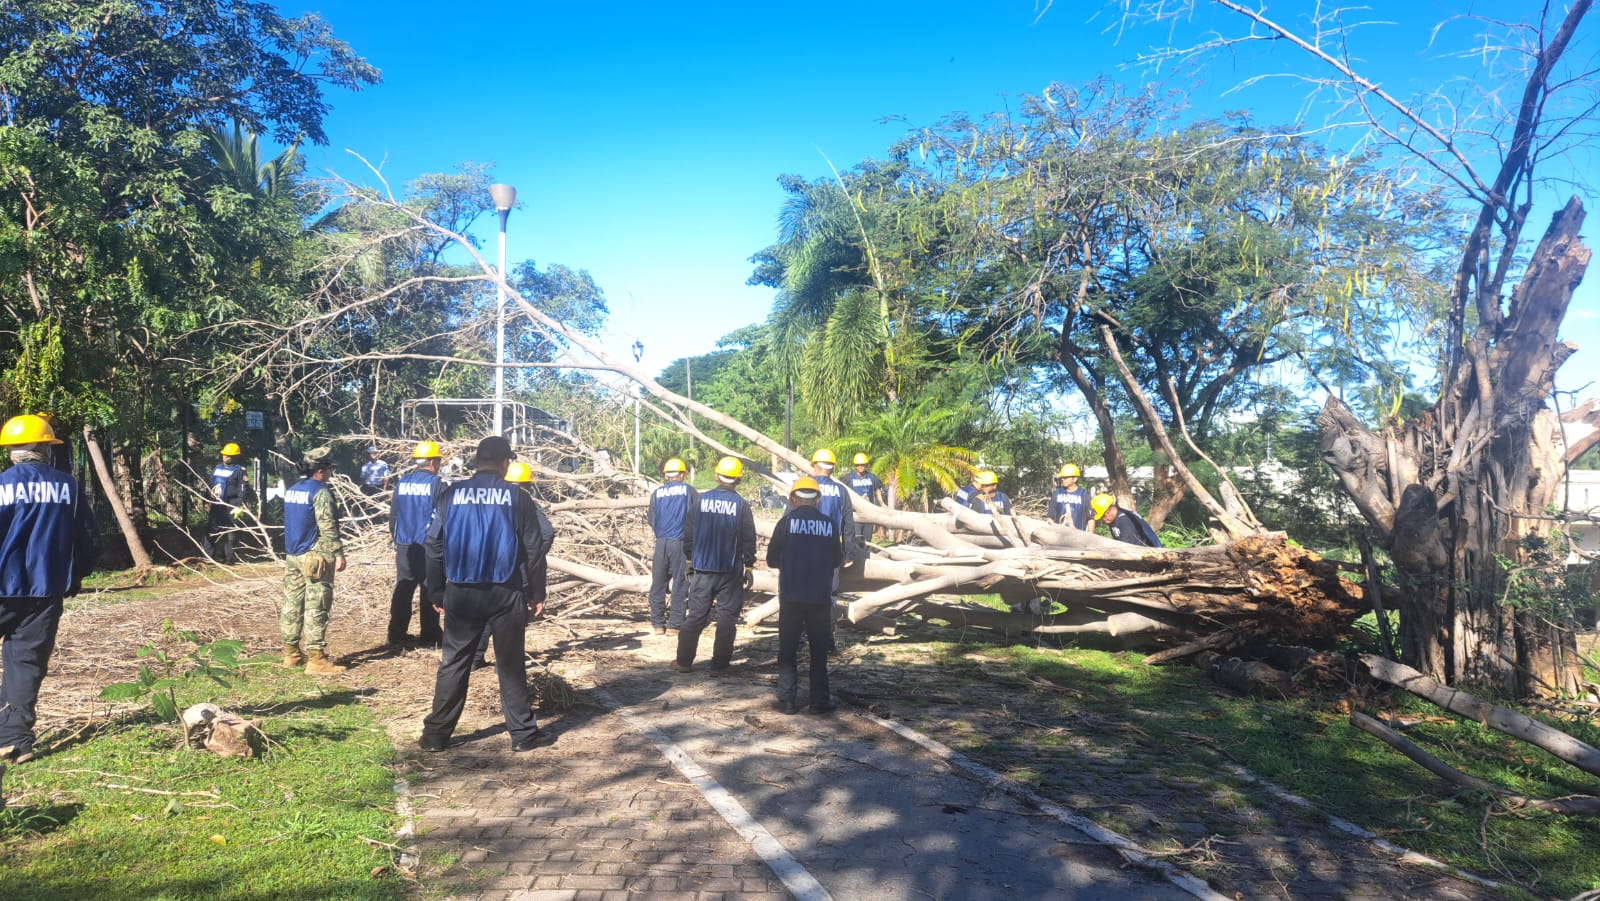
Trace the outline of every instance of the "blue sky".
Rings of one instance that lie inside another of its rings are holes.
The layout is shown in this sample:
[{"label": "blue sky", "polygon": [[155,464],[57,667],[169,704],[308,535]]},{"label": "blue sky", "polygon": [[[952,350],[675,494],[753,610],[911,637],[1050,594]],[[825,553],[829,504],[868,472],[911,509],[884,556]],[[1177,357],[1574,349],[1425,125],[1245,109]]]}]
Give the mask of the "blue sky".
[{"label": "blue sky", "polygon": [[[605,292],[612,313],[604,345],[621,359],[638,339],[649,370],[713,348],[719,336],[766,317],[773,292],[748,286],[749,256],[773,242],[782,195],[775,178],[785,172],[814,178],[882,153],[895,139],[950,112],[987,113],[1054,82],[1084,81],[1103,74],[1137,77],[1118,66],[1166,35],[1148,30],[1117,38],[1088,17],[1099,4],[1057,2],[1041,16],[1033,0],[899,3],[616,3],[441,4],[397,0],[378,6],[355,0],[281,0],[284,13],[319,12],[338,36],[383,71],[383,83],[359,93],[332,92],[328,147],[307,149],[310,169],[369,183],[373,180],[347,148],[378,164],[396,188],[412,177],[467,161],[494,162],[497,179],[518,187],[520,204],[508,227],[508,257],[587,269]],[[1388,85],[1401,94],[1439,83],[1442,73],[1466,71],[1425,51],[1426,25],[1443,18],[1443,4],[1417,0],[1399,27],[1372,29],[1368,46]],[[1263,123],[1292,118],[1302,91],[1282,80],[1219,98],[1249,67],[1207,69],[1205,82],[1187,85],[1200,114],[1250,107]],[[1600,371],[1587,361],[1600,347],[1600,272],[1593,272],[1569,315],[1566,332],[1587,349],[1565,367],[1563,387],[1577,387],[1576,370]],[[480,233],[492,250],[494,225],[486,219]]]}]

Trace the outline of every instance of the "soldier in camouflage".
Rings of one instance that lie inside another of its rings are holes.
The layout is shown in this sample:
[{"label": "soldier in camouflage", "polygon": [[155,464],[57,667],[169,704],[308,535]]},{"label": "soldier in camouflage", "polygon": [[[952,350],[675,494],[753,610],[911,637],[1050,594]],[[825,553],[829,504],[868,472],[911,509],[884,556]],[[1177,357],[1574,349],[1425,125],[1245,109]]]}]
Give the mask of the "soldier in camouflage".
[{"label": "soldier in camouflage", "polygon": [[304,478],[285,493],[285,598],[280,617],[280,630],[284,645],[284,666],[293,667],[304,665],[307,673],[322,675],[337,674],[347,670],[326,657],[326,626],[332,600],[334,573],[346,569],[346,559],[341,542],[339,506],[328,483],[334,467],[329,448],[318,448],[307,453],[300,468]]}]

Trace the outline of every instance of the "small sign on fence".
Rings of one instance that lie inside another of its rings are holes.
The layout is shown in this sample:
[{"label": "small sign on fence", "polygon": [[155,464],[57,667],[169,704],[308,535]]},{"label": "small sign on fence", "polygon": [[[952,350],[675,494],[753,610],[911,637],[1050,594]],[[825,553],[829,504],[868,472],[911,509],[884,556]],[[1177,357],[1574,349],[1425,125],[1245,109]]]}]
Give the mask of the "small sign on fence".
[{"label": "small sign on fence", "polygon": [[263,411],[246,410],[245,413],[245,425],[248,430],[263,430],[265,427],[265,415]]}]

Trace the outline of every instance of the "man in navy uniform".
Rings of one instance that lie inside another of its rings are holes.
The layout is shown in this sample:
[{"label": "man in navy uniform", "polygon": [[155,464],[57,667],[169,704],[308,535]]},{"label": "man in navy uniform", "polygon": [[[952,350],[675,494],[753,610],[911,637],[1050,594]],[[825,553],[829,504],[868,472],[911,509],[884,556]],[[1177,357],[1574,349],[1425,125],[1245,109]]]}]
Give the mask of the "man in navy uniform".
[{"label": "man in navy uniform", "polygon": [[[886,488],[878,476],[867,469],[871,459],[866,453],[856,453],[852,459],[853,473],[845,478],[845,484],[856,494],[867,499],[871,502],[881,506],[886,504]],[[858,522],[858,533],[860,541],[864,544],[871,540],[874,530],[872,525]]]},{"label": "man in navy uniform", "polygon": [[[529,571],[526,578],[527,590],[527,602],[530,609],[542,607],[547,598],[548,556],[538,561]],[[505,480],[537,502],[532,467],[525,462],[514,460],[508,464]],[[477,644],[472,666],[474,670],[488,667],[487,654],[492,637],[492,630],[487,622]],[[554,528],[541,508],[537,508],[539,527],[546,548],[553,546]]]},{"label": "man in navy uniform", "polygon": [[971,503],[977,492],[977,474],[975,473],[970,483],[957,489],[953,496],[956,503],[965,507],[970,507]]},{"label": "man in navy uniform", "polygon": [[991,470],[979,471],[974,480],[976,489],[967,505],[976,512],[988,515],[1011,513],[1011,503],[1009,497],[998,489],[998,475]]},{"label": "man in navy uniform", "polygon": [[710,667],[713,672],[725,671],[730,667],[738,617],[751,576],[749,569],[756,562],[756,534],[751,506],[734,490],[743,475],[743,462],[733,457],[723,457],[716,466],[716,487],[699,495],[685,519],[683,545],[690,572],[690,581],[685,618],[679,634],[674,671],[690,673],[700,637],[708,622],[715,601],[715,634]]},{"label": "man in navy uniform", "polygon": [[426,542],[427,581],[444,619],[442,650],[431,713],[425,718],[419,746],[426,751],[444,751],[464,710],[475,648],[486,624],[491,629],[502,708],[514,752],[530,751],[544,743],[546,736],[538,727],[527,684],[525,643],[529,614],[541,615],[544,604],[535,600],[530,577],[549,551],[549,542],[539,524],[542,514],[532,497],[504,479],[515,454],[504,436],[488,436],[477,447],[474,476],[448,486],[439,497]]},{"label": "man in navy uniform", "polygon": [[1162,542],[1153,528],[1132,509],[1122,508],[1117,504],[1113,495],[1102,493],[1091,498],[1091,507],[1096,519],[1105,522],[1112,537],[1118,541],[1144,547],[1163,547]]},{"label": "man in navy uniform", "polygon": [[61,443],[44,417],[23,414],[8,420],[0,430],[0,445],[8,447],[11,466],[0,477],[0,653],[0,759],[24,762],[34,757],[36,705],[66,598],[77,593],[83,577],[91,571],[100,548],[98,527],[75,479],[50,465],[51,446]]},{"label": "man in navy uniform", "polygon": [[1080,467],[1073,463],[1064,463],[1057,472],[1058,487],[1054,490],[1047,511],[1047,517],[1051,522],[1066,525],[1085,531],[1092,531],[1094,521],[1089,505],[1091,498],[1088,490],[1077,485],[1081,473]]},{"label": "man in navy uniform", "polygon": [[209,509],[206,552],[209,556],[216,557],[220,546],[223,562],[231,566],[237,562],[233,520],[243,514],[248,485],[243,467],[235,461],[242,454],[238,443],[229,442],[220,449],[221,462],[211,472],[209,483],[212,500]]},{"label": "man in navy uniform", "polygon": [[776,524],[767,552],[768,567],[779,569],[779,623],[777,708],[786,715],[796,712],[798,647],[803,633],[811,649],[809,676],[810,710],[822,715],[834,711],[829,688],[827,658],[817,650],[828,647],[832,628],[832,573],[843,561],[842,536],[834,522],[816,508],[820,495],[815,479],[800,477],[790,487],[791,510]]},{"label": "man in navy uniform", "polygon": [[438,496],[446,485],[438,474],[442,458],[440,446],[436,442],[424,440],[416,444],[412,454],[417,468],[398,479],[391,502],[390,530],[396,551],[396,583],[392,594],[386,641],[393,647],[403,646],[407,639],[413,599],[421,588],[418,610],[420,646],[427,647],[439,645],[442,634],[438,612],[426,584],[425,538]]},{"label": "man in navy uniform", "polygon": [[306,673],[332,676],[348,669],[331,661],[325,653],[327,623],[333,596],[334,574],[347,568],[342,542],[339,504],[328,483],[333,471],[332,451],[324,446],[307,452],[300,468],[304,478],[284,493],[285,599],[280,614],[280,631],[284,645],[284,665],[291,668],[304,665]]},{"label": "man in navy uniform", "polygon": [[389,464],[379,457],[380,449],[376,446],[368,446],[369,459],[360,469],[361,490],[364,495],[373,496],[380,494],[387,488],[390,472]]},{"label": "man in navy uniform", "polygon": [[[684,618],[687,589],[686,562],[682,542],[684,521],[690,507],[696,503],[699,493],[684,481],[687,472],[685,462],[675,457],[667,460],[663,466],[664,484],[651,493],[647,511],[647,521],[655,536],[651,585],[648,596],[652,626],[655,634],[678,634]],[[670,608],[666,602],[669,579],[671,592]]]}]

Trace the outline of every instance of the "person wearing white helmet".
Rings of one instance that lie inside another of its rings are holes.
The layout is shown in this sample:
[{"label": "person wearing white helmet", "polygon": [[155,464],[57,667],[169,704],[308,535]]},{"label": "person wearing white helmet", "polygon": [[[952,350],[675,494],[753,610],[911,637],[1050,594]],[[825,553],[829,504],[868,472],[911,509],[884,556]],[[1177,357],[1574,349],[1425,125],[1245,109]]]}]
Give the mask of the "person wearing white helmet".
[{"label": "person wearing white helmet", "polygon": [[712,616],[712,608],[715,604],[715,635],[710,667],[713,672],[726,671],[731,664],[738,617],[750,579],[750,568],[755,564],[757,540],[751,506],[734,490],[743,476],[743,462],[731,456],[723,457],[715,466],[716,487],[699,494],[696,504],[690,507],[684,523],[683,551],[691,574],[685,617],[679,633],[674,671],[690,673],[700,637]]},{"label": "person wearing white helmet", "polygon": [[0,446],[6,446],[12,466],[0,475],[0,642],[0,759],[24,762],[34,758],[36,704],[67,597],[78,593],[83,577],[92,570],[100,548],[99,528],[75,478],[50,465],[52,446],[61,443],[44,417],[28,414],[11,418],[0,430]]},{"label": "person wearing white helmet", "polygon": [[1094,519],[1089,506],[1091,497],[1088,490],[1079,486],[1078,481],[1081,475],[1081,468],[1076,463],[1064,463],[1056,473],[1058,484],[1052,495],[1047,511],[1047,517],[1051,522],[1065,525],[1069,524],[1074,528],[1085,531],[1092,531]]},{"label": "person wearing white helmet", "polygon": [[426,584],[425,539],[437,500],[446,485],[438,474],[442,461],[442,450],[437,442],[425,440],[417,443],[413,450],[414,470],[396,480],[390,508],[390,533],[395,547],[396,582],[391,597],[386,639],[391,648],[399,649],[406,645],[414,597],[421,596],[417,606],[419,627],[418,645],[431,648],[440,644],[442,637],[440,618]]},{"label": "person wearing white helmet", "polygon": [[245,470],[237,461],[241,454],[241,448],[237,443],[229,442],[220,449],[220,463],[212,469],[209,479],[209,484],[212,501],[209,508],[205,551],[208,556],[215,558],[220,556],[225,564],[232,565],[237,562],[234,520],[243,514],[249,488]]},{"label": "person wearing white helmet", "polygon": [[[650,494],[646,519],[655,537],[651,582],[648,599],[652,628],[655,634],[677,634],[683,623],[688,586],[687,567],[683,549],[683,528],[689,509],[697,502],[698,492],[685,481],[687,469],[684,460],[674,457],[664,462],[662,469],[664,483]],[[669,606],[667,594],[670,583],[671,601]]]}]

